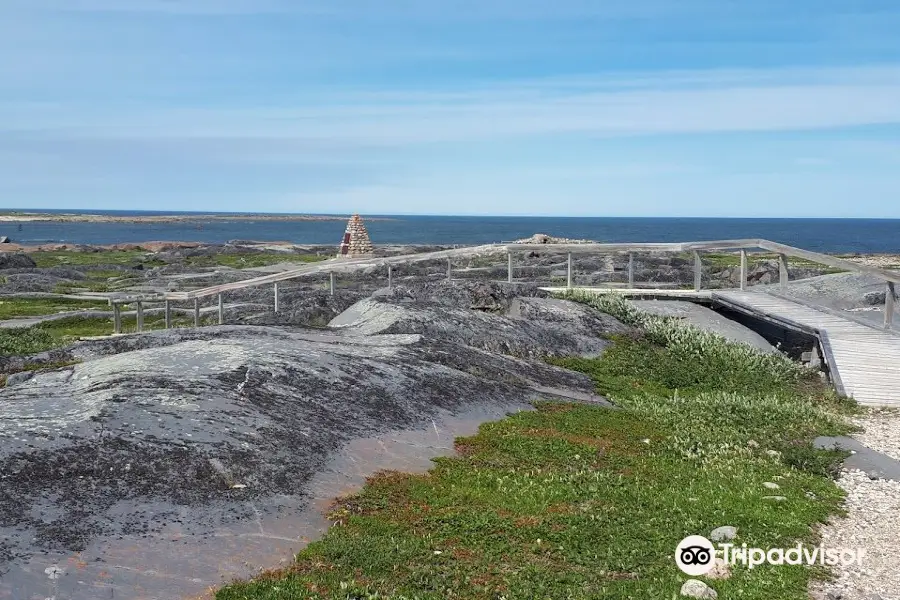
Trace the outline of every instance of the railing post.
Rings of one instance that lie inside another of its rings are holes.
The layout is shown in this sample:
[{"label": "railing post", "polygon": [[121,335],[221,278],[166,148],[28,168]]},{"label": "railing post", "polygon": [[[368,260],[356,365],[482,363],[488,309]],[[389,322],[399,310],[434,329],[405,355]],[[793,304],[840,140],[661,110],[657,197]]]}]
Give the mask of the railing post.
[{"label": "railing post", "polygon": [[171,308],[170,300],[166,299],[165,302],[165,328],[168,329],[172,327],[172,323]]},{"label": "railing post", "polygon": [[788,265],[788,259],[787,255],[783,254],[779,254],[779,285],[783,288],[787,286],[789,280]]},{"label": "railing post", "polygon": [[884,329],[891,329],[893,320],[895,300],[896,295],[895,292],[895,282],[887,282],[884,313]]},{"label": "railing post", "polygon": [[194,298],[194,327],[200,327],[200,302],[199,298]]},{"label": "railing post", "polygon": [[335,292],[335,277],[334,272],[330,272],[329,274],[330,278],[329,280],[330,288],[330,294],[333,296]]},{"label": "railing post", "polygon": [[634,254],[629,252],[628,259],[628,289],[634,289]]},{"label": "railing post", "polygon": [[113,303],[114,323],[114,334],[121,334],[121,304],[115,302]]},{"label": "railing post", "polygon": [[218,321],[219,325],[224,324],[224,307],[223,294],[219,292],[218,297]]},{"label": "railing post", "polygon": [[739,290],[746,290],[747,278],[747,253],[745,249],[740,249],[740,277]]},{"label": "railing post", "polygon": [[448,256],[447,261],[447,278],[449,281],[452,277],[452,260]]},{"label": "railing post", "polygon": [[276,281],[274,284],[274,312],[278,314],[279,308],[279,285]]},{"label": "railing post", "polygon": [[567,258],[567,288],[570,289],[573,287],[573,257],[571,252],[569,252]]},{"label": "railing post", "polygon": [[143,325],[144,321],[143,314],[143,308],[142,301],[138,300],[136,303],[136,332],[143,332]]},{"label": "railing post", "polygon": [[702,266],[701,257],[699,251],[693,251],[694,263],[694,290],[698,292],[702,289]]},{"label": "railing post", "polygon": [[388,263],[387,266],[388,285],[388,289],[391,289],[392,285],[392,267],[391,263]]},{"label": "railing post", "polygon": [[508,252],[508,282],[511,283],[513,282],[513,259],[512,252]]}]

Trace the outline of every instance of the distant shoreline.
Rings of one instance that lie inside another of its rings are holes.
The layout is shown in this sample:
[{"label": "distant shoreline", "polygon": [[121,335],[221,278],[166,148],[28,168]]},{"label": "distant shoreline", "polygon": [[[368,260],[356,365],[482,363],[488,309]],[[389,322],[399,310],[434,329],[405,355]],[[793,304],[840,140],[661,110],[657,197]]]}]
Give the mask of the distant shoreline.
[{"label": "distant shoreline", "polygon": [[[812,251],[827,253],[900,253],[900,221],[753,219],[687,219],[607,218],[441,217],[382,214],[363,215],[371,239],[375,244],[470,245],[506,242],[524,238],[538,232],[569,239],[591,239],[609,243],[648,242],[669,243],[691,241],[764,238]],[[347,221],[341,216],[318,212],[328,210],[325,204],[312,211],[284,214],[249,211],[238,213],[207,211],[196,213],[177,211],[115,211],[75,207],[64,210],[16,207],[0,208],[0,235],[22,245],[57,244],[78,245],[136,244],[155,239],[223,243],[234,239],[287,240],[305,244],[330,245],[339,243]]]},{"label": "distant shoreline", "polygon": [[[52,213],[6,212],[0,214],[0,222],[12,223],[33,222],[86,222],[101,223],[105,222],[132,223],[182,223],[204,221],[260,221],[283,222],[312,221],[346,221],[351,215],[284,215],[262,214],[180,214],[138,215],[120,215],[85,213]],[[365,221],[386,221],[395,220],[388,217],[366,217]]]}]

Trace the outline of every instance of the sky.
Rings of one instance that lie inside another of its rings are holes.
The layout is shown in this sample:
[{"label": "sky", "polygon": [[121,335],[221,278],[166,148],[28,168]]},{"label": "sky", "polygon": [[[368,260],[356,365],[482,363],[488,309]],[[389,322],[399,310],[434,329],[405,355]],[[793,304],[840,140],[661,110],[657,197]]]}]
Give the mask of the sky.
[{"label": "sky", "polygon": [[609,216],[834,217],[900,218],[900,25],[900,2],[891,0],[0,0],[0,207],[318,213]]}]

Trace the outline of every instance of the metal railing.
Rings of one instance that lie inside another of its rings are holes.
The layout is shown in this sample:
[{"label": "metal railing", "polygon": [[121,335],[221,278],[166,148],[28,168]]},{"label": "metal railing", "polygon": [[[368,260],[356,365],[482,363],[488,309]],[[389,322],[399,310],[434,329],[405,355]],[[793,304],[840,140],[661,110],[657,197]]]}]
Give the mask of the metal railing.
[{"label": "metal railing", "polygon": [[762,239],[740,239],[711,241],[671,243],[585,243],[563,244],[493,244],[432,252],[372,258],[333,259],[287,271],[245,280],[188,291],[147,294],[134,294],[112,297],[109,301],[113,308],[115,333],[121,333],[121,308],[123,304],[136,304],[137,331],[143,331],[143,303],[165,303],[165,327],[172,327],[171,309],[174,302],[193,302],[193,326],[201,326],[200,299],[217,295],[219,324],[224,324],[224,294],[230,291],[272,284],[274,312],[279,312],[279,282],[328,273],[330,294],[335,292],[335,274],[358,271],[375,267],[385,268],[388,287],[392,285],[392,266],[445,259],[447,263],[447,277],[452,278],[453,259],[482,257],[507,254],[508,282],[514,283],[514,256],[525,252],[546,251],[567,253],[567,269],[566,288],[573,288],[573,254],[587,254],[628,253],[628,287],[634,288],[634,253],[639,252],[692,252],[694,261],[693,268],[695,292],[702,290],[702,252],[717,250],[740,251],[739,289],[746,289],[748,278],[748,249],[764,250],[778,255],[780,286],[786,286],[788,282],[788,260],[792,257],[842,270],[871,275],[885,282],[884,329],[892,329],[895,309],[896,284],[900,283],[900,272],[886,270]]}]

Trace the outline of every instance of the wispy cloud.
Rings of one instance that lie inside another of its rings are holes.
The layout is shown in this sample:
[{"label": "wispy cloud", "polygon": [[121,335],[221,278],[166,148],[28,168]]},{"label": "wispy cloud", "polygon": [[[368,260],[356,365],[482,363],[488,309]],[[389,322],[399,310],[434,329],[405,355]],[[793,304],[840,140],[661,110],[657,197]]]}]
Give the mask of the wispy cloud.
[{"label": "wispy cloud", "polygon": [[260,105],[233,108],[101,110],[70,112],[63,108],[19,106],[6,109],[11,118],[0,126],[7,134],[132,139],[177,138],[251,138],[319,140],[337,144],[398,145],[560,135],[611,137],[645,135],[804,130],[900,123],[900,67],[884,66],[855,69],[823,69],[776,71],[743,72],[740,77],[726,72],[718,83],[713,73],[642,76],[637,83],[620,79],[616,90],[602,76],[580,82],[577,90],[531,81],[522,86],[506,85],[473,93],[447,91],[417,96],[414,88],[405,102],[399,93],[375,101],[366,90],[342,92],[307,98],[303,107]]},{"label": "wispy cloud", "polygon": [[[505,212],[490,205],[491,199],[515,198],[517,212],[531,212],[547,198],[573,214],[601,188],[617,201],[636,200],[649,210],[671,205],[670,196],[698,202],[736,187],[766,186],[772,202],[824,193],[834,197],[861,181],[874,194],[896,186],[896,143],[900,120],[900,7],[886,2],[701,0],[605,2],[594,0],[0,0],[0,172],[0,191],[16,198],[48,198],[80,188],[90,198],[167,198],[176,206],[190,198],[291,198],[282,209],[308,210],[323,193],[345,210],[372,199],[395,211],[426,198],[449,202],[458,196],[480,211]],[[834,161],[828,168],[812,168],[818,158]],[[832,138],[826,148],[808,139]],[[884,143],[884,151],[864,145],[869,142]],[[840,181],[839,168],[854,170]]]}]

